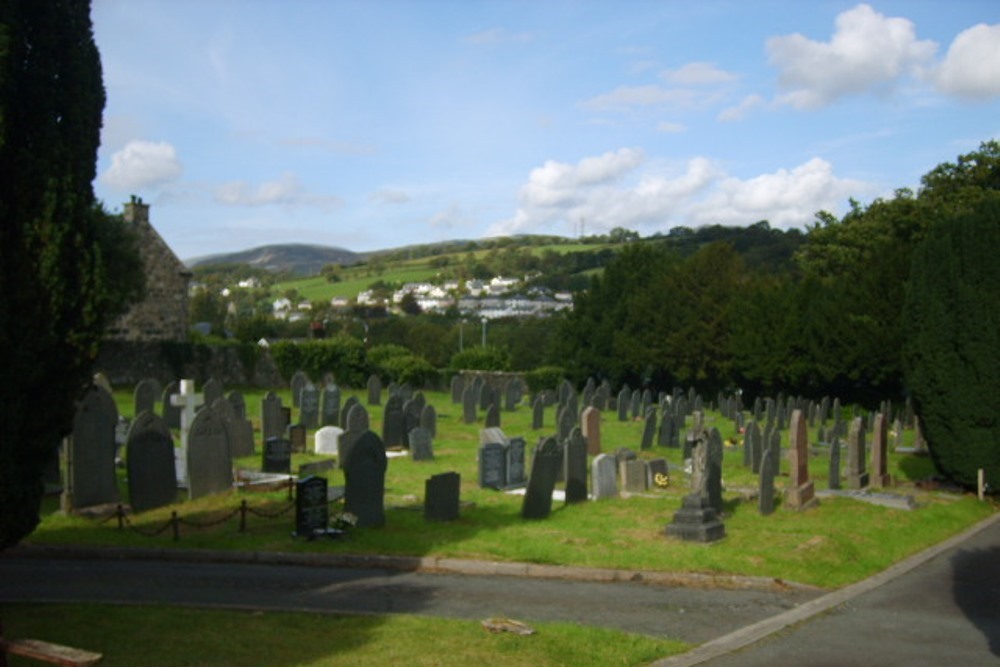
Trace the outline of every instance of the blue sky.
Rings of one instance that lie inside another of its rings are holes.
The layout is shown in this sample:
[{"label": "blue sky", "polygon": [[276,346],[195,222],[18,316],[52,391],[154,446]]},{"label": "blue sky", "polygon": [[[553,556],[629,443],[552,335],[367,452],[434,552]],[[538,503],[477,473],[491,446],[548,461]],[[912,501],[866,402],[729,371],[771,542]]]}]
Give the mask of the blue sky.
[{"label": "blue sky", "polygon": [[113,210],[135,193],[151,204],[152,223],[182,259],[276,243],[312,243],[365,251],[433,241],[528,233],[574,236],[625,227],[646,236],[679,225],[746,225],[766,218],[775,228],[805,227],[819,209],[843,214],[850,197],[866,202],[902,187],[916,187],[925,172],[1000,135],[1000,3],[995,0],[915,0],[862,3],[816,0],[592,1],[94,0],[92,14],[107,95],[95,192]]}]

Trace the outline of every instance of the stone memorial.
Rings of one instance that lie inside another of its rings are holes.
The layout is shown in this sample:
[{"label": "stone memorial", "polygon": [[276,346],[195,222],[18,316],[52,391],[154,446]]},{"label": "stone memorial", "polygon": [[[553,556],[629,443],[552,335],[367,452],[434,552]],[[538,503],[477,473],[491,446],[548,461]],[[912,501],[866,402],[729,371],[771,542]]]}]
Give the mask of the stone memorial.
[{"label": "stone memorial", "polygon": [[451,521],[459,518],[460,496],[460,475],[456,472],[445,472],[431,477],[425,481],[424,508],[424,518],[428,521]]},{"label": "stone memorial", "polygon": [[507,459],[505,442],[494,441],[481,443],[478,454],[479,484],[480,488],[489,488],[502,491],[507,485],[507,473],[506,469]]},{"label": "stone memorial", "polygon": [[367,401],[368,405],[376,406],[381,405],[382,384],[380,379],[376,375],[372,375],[368,378],[367,385]]},{"label": "stone memorial", "polygon": [[205,404],[204,396],[196,393],[194,380],[185,379],[180,381],[180,393],[170,396],[170,403],[180,409],[180,448],[175,452],[176,458],[175,463],[177,480],[179,485],[186,486],[188,478],[187,468],[188,460],[187,452],[189,445],[189,433],[198,409]]},{"label": "stone memorial", "polygon": [[360,404],[359,399],[355,396],[350,396],[344,400],[339,417],[340,421],[339,426],[343,429],[347,429],[348,416],[353,407]]},{"label": "stone memorial", "polygon": [[298,371],[294,372],[289,381],[290,391],[292,398],[292,407],[297,408],[301,406],[299,402],[301,390],[310,382],[309,378],[305,372],[299,369]]},{"label": "stone memorial", "polygon": [[648,475],[647,486],[653,488],[668,488],[670,484],[669,467],[666,459],[660,458],[647,461],[647,473]]},{"label": "stone memorial", "polygon": [[592,460],[591,468],[593,495],[594,500],[618,497],[618,469],[615,457],[609,454],[600,454]]},{"label": "stone memorial", "polygon": [[387,460],[385,448],[380,438],[370,430],[362,434],[353,444],[344,467],[345,481],[345,511],[357,516],[357,528],[379,527],[385,525],[384,497]]},{"label": "stone memorial", "polygon": [[839,438],[834,438],[830,447],[830,457],[828,477],[828,488],[831,490],[838,490],[841,488],[840,479],[840,471],[841,447]]},{"label": "stone memorial", "polygon": [[808,467],[809,446],[808,441],[807,421],[801,409],[794,409],[791,415],[789,457],[791,476],[785,495],[785,502],[790,509],[803,510],[813,507],[818,504],[813,483],[809,478]]},{"label": "stone memorial", "polygon": [[622,481],[621,487],[624,492],[629,493],[643,493],[647,491],[648,472],[646,461],[636,458],[623,461],[620,464],[620,473]]},{"label": "stone memorial", "polygon": [[155,413],[159,383],[152,379],[145,379],[138,382],[134,390],[133,397],[134,404],[133,415],[138,415],[145,411]]},{"label": "stone memorial", "polygon": [[878,488],[892,487],[891,478],[888,472],[888,439],[887,416],[881,412],[874,416],[872,434],[871,474],[870,481],[871,486]]},{"label": "stone memorial", "polygon": [[601,415],[600,410],[593,406],[589,406],[583,409],[581,416],[581,431],[587,445],[587,453],[592,456],[596,456],[602,452],[601,433]]},{"label": "stone memorial", "polygon": [[216,378],[209,378],[203,386],[202,391],[205,406],[212,406],[217,399],[224,397],[224,390],[222,385]]},{"label": "stone memorial", "polygon": [[437,433],[437,415],[435,407],[433,405],[427,404],[422,407],[419,418],[419,426],[427,431],[432,437],[436,437]]},{"label": "stone memorial", "polygon": [[287,427],[282,409],[282,403],[281,398],[272,392],[268,392],[262,400],[261,413],[261,419],[262,427],[261,432],[262,442],[266,442],[268,438],[279,437],[283,437]]},{"label": "stone memorial", "polygon": [[765,516],[774,512],[775,504],[774,466],[771,462],[772,452],[769,450],[764,452],[761,461],[759,481],[759,496],[758,505],[760,514]]},{"label": "stone memorial", "polygon": [[330,456],[339,456],[339,440],[344,431],[343,429],[337,426],[325,426],[318,429],[314,435],[314,453]]},{"label": "stone memorial", "polygon": [[307,430],[304,424],[292,424],[287,429],[287,438],[292,453],[304,453],[306,450],[307,436]]},{"label": "stone memorial", "polygon": [[450,388],[451,392],[451,399],[453,404],[460,404],[462,401],[462,395],[465,387],[461,376],[456,375],[451,378]]},{"label": "stone memorial", "polygon": [[179,384],[176,382],[170,382],[164,388],[161,396],[162,416],[165,421],[168,428],[175,429],[180,429],[180,420],[181,408],[171,403],[171,396],[179,393]]},{"label": "stone memorial", "polygon": [[475,393],[475,385],[465,387],[462,398],[463,416],[463,422],[468,425],[473,424],[477,421],[477,409]]},{"label": "stone memorial", "polygon": [[341,390],[335,385],[327,385],[322,389],[320,397],[320,426],[339,426],[340,422],[341,396]]},{"label": "stone memorial", "polygon": [[408,444],[412,461],[428,461],[434,459],[433,446],[433,439],[429,431],[421,427],[417,427],[408,432]]},{"label": "stone memorial", "polygon": [[300,389],[298,402],[299,412],[299,422],[305,428],[309,430],[315,429],[319,425],[320,401],[320,392],[318,388],[311,383],[307,383]]},{"label": "stone memorial", "polygon": [[565,444],[565,500],[567,504],[586,501],[588,497],[587,472],[587,444],[579,427],[574,427],[571,432]]},{"label": "stone memorial", "polygon": [[692,431],[688,438],[692,443],[692,492],[683,498],[681,509],[674,514],[672,522],[665,527],[666,535],[687,541],[706,542],[716,541],[725,537],[725,527],[708,498],[708,483],[709,437],[703,426],[696,422],[696,430]]},{"label": "stone memorial", "polygon": [[187,454],[188,490],[190,500],[231,489],[233,485],[233,472],[227,432],[224,424],[213,409],[206,407],[197,413],[190,427]]},{"label": "stone memorial", "polygon": [[562,450],[555,438],[549,437],[544,439],[536,449],[522,507],[521,516],[526,519],[540,519],[547,518],[551,512],[552,502],[552,497],[559,471],[562,466],[563,455]]},{"label": "stone memorial", "polygon": [[239,419],[246,419],[246,406],[245,399],[242,393],[236,390],[234,390],[226,395],[226,399],[230,405],[235,416]]},{"label": "stone memorial", "polygon": [[292,450],[290,441],[281,437],[270,437],[265,443],[262,454],[262,463],[261,468],[264,473],[290,474],[291,468],[291,460]]},{"label": "stone memorial", "polygon": [[118,411],[112,396],[100,386],[92,384],[77,407],[74,418],[72,435],[67,442],[67,459],[69,463],[67,473],[67,487],[64,491],[71,508],[77,508],[116,503],[119,499],[115,470],[115,458],[116,452],[115,431],[118,420]]},{"label": "stone memorial", "polygon": [[643,450],[647,450],[652,447],[656,433],[657,424],[656,423],[656,414],[654,409],[652,412],[647,412],[645,417],[643,430],[640,447]]},{"label": "stone memorial", "polygon": [[328,481],[325,477],[315,476],[309,476],[296,481],[295,490],[295,536],[303,536],[312,539],[321,534],[325,534],[329,526]]},{"label": "stone memorial", "polygon": [[501,420],[499,408],[496,403],[492,403],[486,410],[484,424],[486,428],[499,428]]},{"label": "stone memorial", "polygon": [[545,404],[542,395],[536,395],[532,403],[532,430],[539,430],[544,428],[544,414]]},{"label": "stone memorial", "polygon": [[862,489],[868,486],[869,479],[866,470],[866,456],[865,433],[863,422],[859,416],[851,420],[849,427],[847,441],[847,472],[848,488],[854,490]]},{"label": "stone memorial", "polygon": [[150,411],[146,410],[138,414],[131,424],[126,441],[126,454],[129,502],[133,511],[140,512],[168,505],[177,501],[177,488],[174,446],[172,434],[165,421]]},{"label": "stone memorial", "polygon": [[406,444],[405,441],[403,403],[402,397],[397,394],[389,396],[385,404],[383,412],[383,418],[382,441],[387,449],[402,447]]},{"label": "stone memorial", "polygon": [[507,488],[521,488],[526,484],[525,459],[526,441],[520,437],[509,438],[507,442],[506,455],[507,455],[506,468],[506,484]]},{"label": "stone memorial", "polygon": [[723,515],[722,472],[724,448],[720,432],[715,427],[709,431],[707,447],[706,491],[709,503],[719,516]]}]

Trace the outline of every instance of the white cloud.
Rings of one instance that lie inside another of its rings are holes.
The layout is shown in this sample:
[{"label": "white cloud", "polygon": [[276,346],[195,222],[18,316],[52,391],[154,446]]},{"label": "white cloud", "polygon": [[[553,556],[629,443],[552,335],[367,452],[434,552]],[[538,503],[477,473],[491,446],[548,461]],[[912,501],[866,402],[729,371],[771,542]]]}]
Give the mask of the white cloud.
[{"label": "white cloud", "polygon": [[[679,170],[665,171],[661,165],[649,164],[641,152],[634,149],[623,149],[571,165],[552,161],[532,171],[520,192],[518,209],[513,216],[494,225],[489,234],[504,235],[573,229],[584,220],[588,230],[598,233],[617,227],[634,229],[645,227],[647,232],[662,231],[679,224],[695,226],[707,224],[746,225],[766,218],[776,227],[802,226],[812,221],[819,210],[838,211],[849,197],[872,192],[872,188],[864,182],[836,177],[831,164],[817,157],[791,169],[782,169],[747,179],[730,176],[704,156],[692,158]],[[606,178],[588,178],[586,174],[603,174]]]},{"label": "white cloud", "polygon": [[842,96],[889,89],[901,77],[916,71],[933,57],[937,47],[934,41],[917,41],[912,22],[903,18],[888,18],[863,3],[840,14],[836,20],[836,30],[829,42],[818,42],[797,34],[771,38],[767,43],[770,62],[779,69],[779,83],[787,92],[778,98],[778,102],[802,109],[814,109],[826,106]]},{"label": "white cloud", "polygon": [[686,131],[687,127],[683,124],[665,121],[657,124],[657,132],[664,133],[680,133]]},{"label": "white cloud", "polygon": [[836,211],[847,198],[871,191],[871,187],[860,181],[835,177],[831,163],[819,158],[814,158],[790,170],[782,169],[745,180],[729,177],[722,179],[704,200],[692,204],[687,212],[690,223],[740,225],[767,219],[773,227],[784,228],[800,226],[813,220],[815,213],[821,210]]},{"label": "white cloud", "polygon": [[112,155],[110,168],[101,176],[102,182],[118,190],[127,191],[159,186],[175,180],[180,177],[183,170],[174,146],[166,142],[156,142],[137,140],[128,142],[123,148]]},{"label": "white cloud", "polygon": [[411,200],[410,194],[402,190],[390,188],[384,188],[369,195],[369,200],[377,204],[390,205],[395,205],[407,203]]},{"label": "white cloud", "polygon": [[982,99],[1000,95],[1000,24],[991,25],[979,24],[960,33],[952,43],[943,62],[931,72],[930,77],[937,87],[943,92],[973,99]]},{"label": "white cloud", "polygon": [[740,120],[746,116],[750,111],[764,106],[765,102],[761,95],[753,94],[745,97],[738,105],[723,110],[717,116],[717,120],[724,122],[728,122]]},{"label": "white cloud", "polygon": [[295,174],[288,172],[276,180],[264,182],[255,187],[244,181],[233,181],[217,187],[215,193],[215,200],[226,205],[245,206],[285,205],[292,206],[301,205],[326,209],[336,208],[343,204],[341,199],[334,196],[316,195],[308,193],[299,181]]},{"label": "white cloud", "polygon": [[715,85],[729,83],[737,80],[737,75],[718,69],[713,63],[699,62],[693,62],[676,69],[666,70],[660,74],[666,82],[683,86],[702,85]]},{"label": "white cloud", "polygon": [[656,85],[644,85],[642,86],[622,86],[612,91],[587,100],[582,104],[586,107],[601,111],[625,111],[634,107],[663,106],[669,105],[683,107],[688,107],[695,103],[697,95],[694,91],[683,89],[669,89]]}]

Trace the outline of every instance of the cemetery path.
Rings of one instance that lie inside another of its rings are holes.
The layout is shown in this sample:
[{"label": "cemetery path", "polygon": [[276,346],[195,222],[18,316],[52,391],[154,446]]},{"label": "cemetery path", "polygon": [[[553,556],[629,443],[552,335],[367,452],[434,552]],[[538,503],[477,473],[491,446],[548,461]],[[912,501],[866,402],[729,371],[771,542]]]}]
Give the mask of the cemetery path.
[{"label": "cemetery path", "polygon": [[121,558],[101,559],[33,556],[19,557],[16,549],[0,558],[0,602],[96,602],[120,604],[158,604],[255,610],[279,610],[361,614],[405,613],[478,620],[499,616],[526,622],[561,621],[701,643],[790,609],[818,595],[817,591],[790,589],[786,591],[712,589],[668,586],[639,582],[603,582],[511,576],[479,576],[390,570],[263,564],[188,562]]},{"label": "cemetery path", "polygon": [[906,560],[873,577],[808,602],[788,612],[707,643],[686,654],[656,662],[655,667],[685,667],[695,665],[711,667],[773,667],[777,665],[808,665],[812,667],[855,665],[878,665],[882,667],[913,667],[917,665],[1000,665],[1000,513],[956,537]]}]

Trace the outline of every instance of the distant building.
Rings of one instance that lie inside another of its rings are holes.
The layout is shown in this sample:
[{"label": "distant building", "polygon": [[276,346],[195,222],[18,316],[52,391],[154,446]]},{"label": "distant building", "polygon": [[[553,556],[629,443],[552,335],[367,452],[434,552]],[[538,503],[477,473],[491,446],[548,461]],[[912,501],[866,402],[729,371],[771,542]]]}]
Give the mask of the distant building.
[{"label": "distant building", "polygon": [[133,196],[130,202],[124,205],[123,221],[134,228],[139,238],[139,250],[145,268],[146,284],[146,295],[142,302],[135,305],[112,325],[106,337],[110,340],[139,342],[156,341],[188,341],[188,290],[192,274],[151,225],[149,219],[149,205],[143,203],[140,198]]}]

